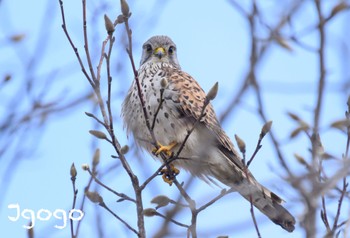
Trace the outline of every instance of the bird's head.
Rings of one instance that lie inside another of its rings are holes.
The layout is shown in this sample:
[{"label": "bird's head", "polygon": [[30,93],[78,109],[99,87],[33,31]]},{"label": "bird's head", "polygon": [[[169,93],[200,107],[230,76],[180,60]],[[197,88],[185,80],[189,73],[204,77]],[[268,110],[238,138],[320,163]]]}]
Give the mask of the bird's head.
[{"label": "bird's head", "polygon": [[141,66],[146,63],[151,62],[157,63],[158,62],[162,62],[170,64],[176,68],[180,68],[180,66],[178,62],[175,43],[167,36],[153,36],[143,44],[143,50],[140,64]]}]

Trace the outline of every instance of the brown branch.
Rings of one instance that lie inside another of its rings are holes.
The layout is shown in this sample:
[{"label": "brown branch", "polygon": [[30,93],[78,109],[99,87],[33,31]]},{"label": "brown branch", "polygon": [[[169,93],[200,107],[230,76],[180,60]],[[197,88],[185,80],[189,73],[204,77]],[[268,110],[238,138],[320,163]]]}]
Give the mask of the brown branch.
[{"label": "brown branch", "polygon": [[321,5],[321,1],[319,0],[315,0],[315,6],[316,6],[319,23],[318,27],[319,37],[318,60],[319,58],[319,73],[318,92],[317,96],[318,95],[315,109],[314,118],[314,134],[318,133],[319,129],[319,124],[323,99],[325,84],[326,75],[325,62],[325,57],[324,53],[325,49],[325,31],[324,18],[322,12]]},{"label": "brown branch", "polygon": [[164,91],[163,87],[161,90],[160,88],[160,93],[159,104],[155,113],[154,116],[151,127],[151,130],[154,130],[154,128],[156,121],[158,115],[160,110],[162,107],[164,100],[163,95]]},{"label": "brown branch", "polygon": [[87,169],[88,172],[95,182],[112,193],[121,198],[124,200],[130,201],[134,203],[136,203],[136,200],[122,193],[120,193],[114,190],[103,183],[102,183],[90,169]]},{"label": "brown branch", "polygon": [[[324,90],[325,84],[325,63],[324,59],[325,41],[325,37],[324,20],[322,11],[321,6],[321,0],[314,0],[315,7],[317,11],[319,26],[318,24],[319,42],[318,52],[319,68],[319,73],[318,90],[316,106],[314,112],[313,132],[313,136],[311,140],[312,148],[311,152],[312,154],[312,160],[314,165],[318,166],[318,171],[321,171],[321,162],[316,165],[317,161],[319,157],[319,152],[320,142],[318,138],[319,130],[319,124],[321,112],[321,108],[323,101]],[[315,237],[316,233],[316,208],[313,202],[310,202],[309,212],[305,216],[305,222],[304,226],[306,233],[307,237]],[[318,181],[315,178],[311,177],[312,184],[317,185]],[[327,215],[326,206],[323,206],[323,215]],[[324,217],[325,224],[329,223],[328,222],[328,218]],[[321,198],[324,199],[324,195],[321,195]],[[329,229],[329,228],[326,224],[326,228]],[[313,198],[307,198],[311,200]],[[317,177],[320,179],[320,176]]]},{"label": "brown branch", "polygon": [[[127,33],[128,39],[128,47],[127,51],[132,67],[136,83],[137,83],[138,92],[141,103],[145,117],[147,127],[149,130],[152,137],[153,141],[156,141],[155,138],[154,134],[150,127],[148,116],[145,105],[141,90],[140,83],[138,78],[138,74],[136,69],[132,51],[132,32],[129,26],[128,20],[129,16],[124,15],[124,19],[125,27]],[[135,192],[136,200],[137,219],[137,223],[139,231],[139,236],[141,237],[145,237],[146,233],[144,223],[143,209],[142,196],[142,189],[140,189],[138,178],[134,175],[132,177],[131,175],[132,184]],[[157,143],[156,143],[155,147],[158,147]],[[126,163],[126,161],[122,160]]]},{"label": "brown branch", "polygon": [[83,19],[83,26],[84,44],[85,53],[86,55],[88,64],[90,72],[91,77],[95,84],[99,84],[99,82],[97,82],[97,79],[95,75],[95,72],[93,68],[92,62],[89,50],[88,36],[87,29],[87,25],[86,8],[86,0],[82,0]]},{"label": "brown branch", "polygon": [[338,203],[336,216],[335,216],[333,225],[332,230],[333,233],[335,233],[337,228],[339,228],[338,221],[340,217],[342,205],[344,200],[343,201],[345,194],[346,194],[348,185],[346,177],[344,177],[343,180],[343,186],[342,190]]},{"label": "brown branch", "polygon": [[[78,236],[80,230],[80,227],[82,222],[82,218],[80,221],[79,219],[75,232],[75,237],[79,237]],[[86,197],[85,193],[84,193],[81,204],[79,209],[82,211],[83,211],[86,199]],[[93,179],[91,176],[90,178],[87,185],[84,190],[87,191],[88,191],[92,183]]]},{"label": "brown branch", "polygon": [[197,216],[198,214],[196,208],[196,204],[195,200],[193,200],[183,188],[181,184],[177,181],[176,176],[173,181],[176,186],[182,195],[189,205],[189,207],[191,211],[192,216],[191,217],[191,224],[188,229],[188,231],[192,236],[192,238],[197,238],[197,231],[196,227],[197,221]]},{"label": "brown branch", "polygon": [[[84,74],[89,81],[96,95],[100,110],[103,117],[104,121],[103,123],[95,117],[94,118],[99,122],[104,125],[108,132],[111,137],[111,140],[105,139],[110,142],[119,156],[119,159],[124,169],[127,173],[132,183],[135,194],[136,205],[138,217],[138,224],[139,232],[136,233],[141,237],[145,237],[145,232],[143,214],[142,216],[143,206],[141,192],[139,188],[139,184],[138,179],[131,169],[130,166],[122,153],[120,153],[121,146],[120,145],[114,134],[113,127],[113,120],[111,110],[111,104],[110,99],[111,91],[111,82],[112,78],[110,74],[110,59],[112,47],[114,40],[111,40],[109,50],[107,56],[104,52],[104,46],[101,51],[103,56],[99,63],[98,68],[98,79],[100,79],[100,69],[104,58],[106,58],[107,64],[107,69],[109,88],[107,105],[108,113],[107,112],[101,95],[100,86],[100,81],[96,78],[94,70],[92,66],[92,61],[90,55],[89,49],[87,29],[86,12],[86,1],[82,0],[83,6],[83,22],[84,44],[85,53],[87,58],[88,64],[90,70],[91,78],[85,70],[85,69],[79,55],[78,59],[83,69]],[[61,5],[61,10],[63,25],[63,29],[65,30],[67,38],[75,51],[76,53],[77,50],[70,38],[69,34],[65,29],[65,21],[64,17],[63,4],[62,0],[59,0]],[[108,36],[107,39],[104,43],[103,46],[108,42]]]},{"label": "brown branch", "polygon": [[258,140],[257,144],[253,153],[251,157],[248,161],[246,165],[247,169],[251,163],[260,149],[261,149],[262,145],[261,144],[262,140],[261,136]]},{"label": "brown branch", "polygon": [[[347,178],[348,177],[344,176],[342,186],[340,197],[338,202],[337,211],[337,212],[335,216],[332,230],[335,234],[337,228],[338,228],[342,225],[338,225],[339,217],[340,219],[341,209],[344,199],[345,195],[347,192],[348,185]],[[350,159],[349,157],[350,139],[350,123],[349,123],[346,129],[347,131],[347,140],[346,144],[345,153],[343,156],[343,161],[348,160]],[[345,114],[346,116],[346,120],[350,122],[350,97],[349,95],[348,102],[348,109]]]},{"label": "brown branch", "polygon": [[152,139],[152,144],[158,149],[159,147],[157,143],[156,136],[155,138],[154,132],[151,127],[149,118],[145,104],[142,91],[140,82],[138,77],[138,73],[135,64],[133,57],[132,44],[132,32],[129,26],[128,17],[125,17],[125,28],[127,33],[128,39],[128,44],[127,53],[129,57],[131,63],[134,76],[134,79],[136,83],[138,94],[143,112],[145,119],[146,126],[148,129]]},{"label": "brown branch", "polygon": [[137,235],[139,237],[140,237],[140,233],[128,224],[125,220],[120,217],[115,213],[108,207],[107,206],[104,202],[100,202],[99,205],[105,209],[110,213],[118,220],[123,224],[131,231]]},{"label": "brown branch", "polygon": [[80,65],[82,71],[84,75],[87,79],[91,85],[93,87],[94,87],[94,83],[92,79],[90,77],[87,72],[80,56],[77,48],[73,42],[71,38],[67,29],[65,18],[65,16],[63,4],[63,0],[59,0],[60,7],[61,11],[62,21],[62,27],[65,34],[72,48],[76,55],[78,61]]},{"label": "brown branch", "polygon": [[[73,162],[71,169],[71,179],[72,183],[73,195],[72,209],[74,209],[76,205],[76,202],[78,190],[77,190],[75,185],[76,177],[77,173],[76,172],[76,170]],[[75,238],[76,236],[74,234],[73,221],[74,220],[70,219],[70,226],[71,238]],[[75,172],[73,171],[74,169],[75,171]]]},{"label": "brown branch", "polygon": [[205,115],[205,110],[208,105],[209,105],[210,101],[208,98],[206,98],[203,105],[201,112],[199,116],[193,124],[191,129],[187,131],[187,134],[184,139],[176,153],[174,157],[177,158],[178,158],[180,154],[184,148],[185,145],[189,137],[192,133],[198,124]]},{"label": "brown branch", "polygon": [[231,188],[227,190],[225,189],[223,189],[220,193],[220,194],[215,197],[208,202],[197,209],[197,213],[199,213],[204,210],[208,207],[216,202],[220,199],[228,194],[237,191],[233,188]]},{"label": "brown branch", "polygon": [[184,227],[188,229],[189,229],[189,226],[185,224],[179,222],[171,218],[167,217],[164,215],[156,211],[155,214],[156,215],[162,217],[163,219],[168,220],[173,223],[179,226]]},{"label": "brown branch", "polygon": [[[108,42],[110,41],[111,35],[108,35],[106,39],[102,42],[101,51],[101,53],[99,63],[97,67],[97,79],[95,79],[99,82],[100,82],[102,66],[103,62],[105,58],[105,48]],[[110,48],[111,50],[111,47]]]},{"label": "brown branch", "polygon": [[112,77],[110,71],[110,59],[113,45],[115,41],[115,38],[110,35],[111,38],[109,46],[108,54],[106,56],[105,54],[106,61],[106,65],[108,84],[108,90],[107,103],[107,107],[109,118],[109,128],[110,133],[112,136],[113,144],[115,143],[115,139],[113,125],[113,117],[111,107],[111,95],[112,81]]}]

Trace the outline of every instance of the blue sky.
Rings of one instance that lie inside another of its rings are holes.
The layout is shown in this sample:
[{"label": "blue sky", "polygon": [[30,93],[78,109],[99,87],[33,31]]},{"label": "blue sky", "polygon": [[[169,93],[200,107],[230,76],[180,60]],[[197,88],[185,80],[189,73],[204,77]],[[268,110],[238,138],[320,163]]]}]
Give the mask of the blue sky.
[{"label": "blue sky", "polygon": [[[159,34],[169,35],[177,45],[179,60],[183,70],[190,73],[207,92],[215,82],[219,81],[219,94],[213,103],[218,115],[222,113],[229,100],[236,94],[241,82],[249,67],[249,35],[247,21],[226,1],[159,1],[131,1],[130,7],[133,14],[130,20],[134,38],[134,57],[138,65],[141,44],[151,36]],[[89,178],[88,174],[80,169],[81,164],[90,162],[95,146],[101,148],[101,168],[107,168],[117,163],[109,157],[114,152],[106,142],[97,141],[88,134],[88,130],[96,128],[95,123],[83,113],[95,111],[89,101],[75,108],[50,118],[50,123],[39,129],[44,131],[40,138],[32,137],[37,148],[33,156],[22,161],[15,171],[0,205],[0,225],[4,237],[26,237],[26,231],[21,227],[28,222],[23,218],[13,223],[6,217],[13,214],[6,206],[18,203],[22,209],[27,208],[36,211],[43,208],[53,211],[57,209],[69,210],[72,200],[72,191],[69,174],[70,165],[74,162],[78,169],[77,187],[80,196]],[[31,61],[29,55],[45,45],[37,45],[40,29],[44,26],[49,28],[41,42],[47,46],[32,74],[39,78],[53,72],[51,87],[47,88],[45,83],[38,85],[33,94],[37,96],[42,90],[48,90],[44,100],[57,100],[62,103],[91,90],[62,31],[58,1],[49,2],[37,0],[33,2],[21,1],[21,8],[12,1],[0,1],[0,36],[3,40],[10,34],[25,33],[25,40],[18,45],[19,52],[2,41],[0,59],[0,77],[9,73],[13,74],[13,79],[6,89],[0,89],[0,95],[6,101],[15,93],[26,73],[23,62]],[[293,157],[293,152],[308,157],[309,141],[302,136],[292,141],[287,138],[296,125],[285,114],[290,111],[297,113],[307,121],[312,123],[312,113],[316,100],[318,73],[318,62],[315,53],[308,51],[290,42],[293,51],[289,51],[276,44],[271,48],[258,68],[257,75],[262,87],[262,95],[268,118],[273,121],[273,130],[283,143],[282,148],[290,165],[296,173],[304,170]],[[327,126],[335,120],[343,118],[346,107],[346,92],[338,86],[350,78],[341,52],[349,55],[349,43],[343,40],[349,38],[349,12],[335,18],[327,28],[326,62],[327,66],[327,85],[321,122],[323,144],[327,151],[340,157],[345,147],[345,138],[340,132],[327,130]],[[200,237],[211,237],[222,235],[256,237],[249,212],[249,204],[237,194],[231,194],[207,210],[199,217],[198,226]],[[250,168],[257,179],[269,188],[279,194],[287,201],[286,205],[297,218],[303,213],[297,196],[279,176],[283,175],[268,135],[263,142],[263,147]],[[254,93],[251,89],[242,99],[240,106],[222,125],[232,139],[236,133],[247,143],[248,155],[252,153],[263,123],[256,112],[257,106]],[[122,144],[131,144],[131,138],[127,139],[120,117],[121,101],[133,79],[131,68],[122,45],[115,44],[113,63],[120,66],[120,70],[114,74],[114,96],[113,105],[116,133]],[[64,1],[68,28],[82,55],[81,1]],[[267,23],[272,26],[293,1],[286,1],[282,4],[276,0],[258,1]],[[303,237],[298,225],[294,233],[288,234],[256,211],[262,237]],[[156,178],[144,195],[145,207],[154,207],[148,202],[160,193],[176,199],[178,193],[175,187],[170,187],[163,183],[160,178]],[[138,160],[134,149],[126,157],[144,180],[146,174],[150,174],[160,165],[146,154],[142,154],[143,161]],[[315,24],[315,10],[312,1],[308,1],[293,21],[297,33]],[[57,221],[52,219],[48,222],[38,221],[35,227],[35,237],[69,237],[69,227],[59,230],[53,227]],[[196,180],[189,191],[200,205],[220,192],[219,188]],[[91,25],[89,37],[93,55],[98,56],[102,40],[106,37],[103,22],[103,15],[99,14],[95,25]],[[117,167],[104,178],[107,184],[126,193],[130,192],[127,178],[121,168]],[[101,190],[107,204],[121,214],[133,225],[133,206],[126,203],[118,204],[110,193]],[[115,225],[116,221],[103,210],[101,214],[107,238],[117,234],[126,238],[124,227]],[[89,226],[94,220],[95,205],[87,203],[86,216],[81,229],[82,237],[87,237],[95,231]],[[100,12],[108,14],[112,19],[119,14],[119,1],[110,1]],[[161,218],[145,218],[149,236],[156,230]],[[314,47],[318,45],[317,33],[313,32],[302,37],[304,43]],[[88,1],[88,16],[102,4],[96,1]],[[182,212],[175,218],[188,223],[188,213]],[[115,33],[118,41],[125,27],[118,26]],[[178,180],[187,181],[190,175],[183,171]],[[326,12],[331,12],[332,0],[323,5]],[[266,29],[260,25],[259,37],[266,37]],[[7,113],[2,105],[0,112]],[[177,229],[183,235],[185,230]],[[250,9],[246,1],[245,9]],[[5,171],[0,168],[0,175]],[[82,201],[79,195],[78,204]]]}]

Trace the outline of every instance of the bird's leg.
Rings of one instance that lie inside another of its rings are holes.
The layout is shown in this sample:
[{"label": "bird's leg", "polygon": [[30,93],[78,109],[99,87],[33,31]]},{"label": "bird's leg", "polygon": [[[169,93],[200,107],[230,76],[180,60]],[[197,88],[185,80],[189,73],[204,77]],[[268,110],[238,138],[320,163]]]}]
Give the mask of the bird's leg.
[{"label": "bird's leg", "polygon": [[[170,185],[172,185],[174,178],[180,173],[179,169],[175,168],[176,167],[172,164],[170,164],[168,165],[160,171],[160,175],[162,175],[163,180]],[[170,145],[165,146],[157,142],[159,149],[153,149],[152,151],[155,155],[159,155],[162,152],[166,154],[168,157],[172,156],[172,151],[171,151],[178,143],[174,141],[169,144]]]},{"label": "bird's leg", "polygon": [[172,185],[174,178],[181,172],[172,164],[171,163],[168,167],[170,168],[163,168],[160,172],[164,181],[170,185]]},{"label": "bird's leg", "polygon": [[174,141],[172,142],[168,145],[165,146],[161,144],[158,141],[157,143],[159,147],[159,149],[156,149],[156,148],[151,151],[156,155],[158,155],[162,152],[163,152],[168,156],[170,157],[172,155],[172,151],[171,151],[177,144],[178,143]]}]

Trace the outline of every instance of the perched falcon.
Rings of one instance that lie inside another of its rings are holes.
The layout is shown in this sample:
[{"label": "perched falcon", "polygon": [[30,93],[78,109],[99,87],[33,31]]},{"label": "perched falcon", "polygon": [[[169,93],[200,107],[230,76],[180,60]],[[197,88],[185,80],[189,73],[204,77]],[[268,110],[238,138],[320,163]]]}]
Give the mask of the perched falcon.
[{"label": "perched falcon", "polygon": [[[214,178],[239,192],[248,201],[252,198],[253,205],[277,224],[289,232],[294,231],[295,219],[282,205],[283,200],[278,196],[257,182],[250,172],[244,172],[245,168],[240,156],[235,149],[230,139],[221,127],[211,104],[206,105],[205,114],[201,114],[206,97],[205,93],[196,81],[188,74],[181,70],[177,57],[177,48],[173,41],[167,36],[154,36],[144,43],[138,76],[140,87],[139,89],[135,79],[123,103],[122,113],[127,131],[132,133],[137,144],[161,160],[161,152],[163,157],[169,158],[177,153],[189,131],[197,123],[187,140],[177,159],[173,161],[171,167],[174,173],[178,173],[177,167],[181,167],[198,177],[209,182]],[[148,118],[149,126],[153,128],[153,139],[146,123]],[[142,104],[138,93],[142,95]]]}]

